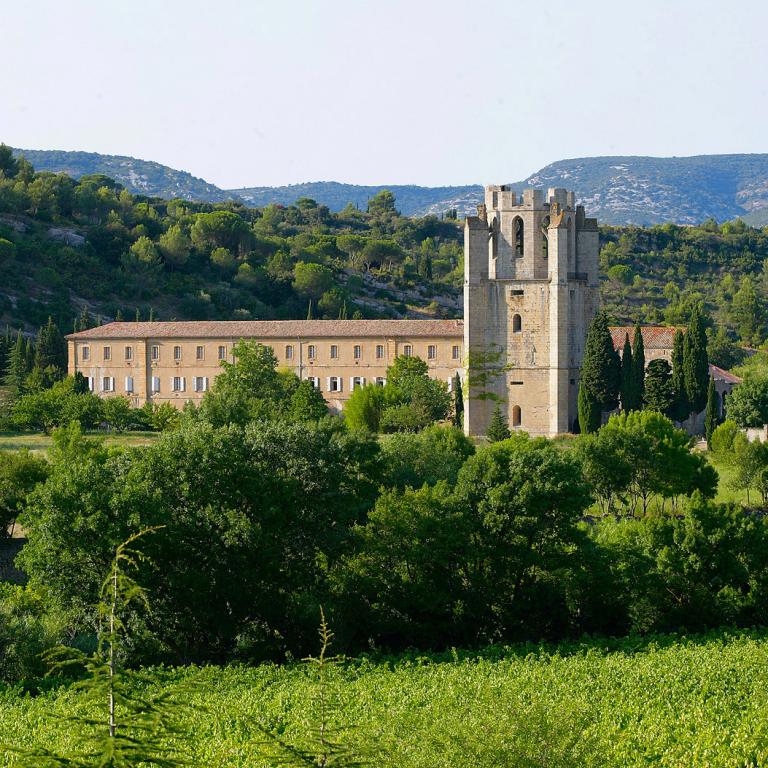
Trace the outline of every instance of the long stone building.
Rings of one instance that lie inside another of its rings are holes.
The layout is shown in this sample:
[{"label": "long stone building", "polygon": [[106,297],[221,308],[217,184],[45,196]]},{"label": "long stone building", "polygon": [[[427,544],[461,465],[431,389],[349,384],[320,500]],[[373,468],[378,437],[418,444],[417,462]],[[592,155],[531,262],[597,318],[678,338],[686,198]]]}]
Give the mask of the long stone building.
[{"label": "long stone building", "polygon": [[212,383],[223,360],[232,360],[232,348],[239,339],[251,339],[273,347],[280,366],[294,371],[301,379],[310,379],[326,398],[330,408],[339,412],[355,387],[385,382],[387,368],[398,355],[417,355],[427,363],[430,375],[449,384],[457,372],[465,382],[465,430],[471,435],[483,435],[496,402],[505,407],[510,427],[541,436],[571,431],[575,423],[579,373],[587,328],[599,305],[597,220],[586,217],[583,207],[575,205],[574,194],[563,189],[525,190],[520,199],[505,186],[489,186],[477,215],[465,220],[464,320],[423,320],[115,322],[68,336],[70,373],[82,372],[93,391],[103,396],[126,395],[136,407],[149,402],[171,402],[180,407],[187,401],[199,401]]}]

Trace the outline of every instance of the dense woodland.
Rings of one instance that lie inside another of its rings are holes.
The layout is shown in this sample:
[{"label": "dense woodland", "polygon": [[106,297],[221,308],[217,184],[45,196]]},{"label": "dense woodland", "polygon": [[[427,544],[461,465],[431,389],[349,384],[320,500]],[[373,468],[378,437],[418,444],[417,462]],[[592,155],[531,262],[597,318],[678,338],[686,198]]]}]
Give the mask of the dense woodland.
[{"label": "dense woodland", "polygon": [[[70,330],[85,307],[93,319],[237,319],[379,317],[461,317],[462,231],[458,220],[431,216],[418,219],[399,216],[395,198],[385,191],[371,198],[365,212],[350,206],[336,214],[306,198],[293,205],[250,208],[234,203],[198,203],[135,196],[104,175],[83,176],[77,181],[63,174],[39,173],[4,146],[0,148],[0,275],[4,287],[0,299],[0,321],[33,334],[51,316],[63,332]],[[768,229],[754,229],[739,221],[719,225],[711,219],[698,226],[601,227],[602,294],[609,322],[688,324],[693,306],[703,302],[711,317],[710,335],[756,347],[768,336],[768,269]]]}]

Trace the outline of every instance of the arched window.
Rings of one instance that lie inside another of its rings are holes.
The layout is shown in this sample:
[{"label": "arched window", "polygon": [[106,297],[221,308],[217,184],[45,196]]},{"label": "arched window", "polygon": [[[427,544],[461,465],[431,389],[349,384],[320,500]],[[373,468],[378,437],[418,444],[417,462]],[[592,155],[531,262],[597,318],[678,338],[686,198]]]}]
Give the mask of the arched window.
[{"label": "arched window", "polygon": [[512,329],[514,333],[519,333],[522,329],[522,320],[520,314],[514,314],[513,319],[513,327]]},{"label": "arched window", "polygon": [[548,259],[548,230],[550,222],[550,216],[545,216],[542,221],[541,225],[542,241],[542,254],[544,259]]},{"label": "arched window", "polygon": [[513,224],[513,228],[515,243],[515,255],[521,258],[524,254],[524,225],[523,220],[519,217],[515,217]]},{"label": "arched window", "polygon": [[515,405],[512,409],[512,415],[511,426],[521,426],[521,410],[520,406]]}]

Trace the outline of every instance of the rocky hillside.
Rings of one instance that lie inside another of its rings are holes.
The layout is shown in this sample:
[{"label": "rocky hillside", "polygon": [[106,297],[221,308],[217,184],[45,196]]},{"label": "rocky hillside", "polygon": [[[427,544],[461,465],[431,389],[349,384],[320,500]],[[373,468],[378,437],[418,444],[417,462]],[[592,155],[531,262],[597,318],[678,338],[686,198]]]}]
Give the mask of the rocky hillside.
[{"label": "rocky hillside", "polygon": [[[576,191],[580,201],[603,223],[646,225],[660,223],[697,224],[711,217],[721,222],[743,216],[750,223],[761,226],[768,222],[768,154],[709,155],[683,158],[621,157],[580,158],[552,163],[522,181],[510,183],[513,188],[563,186]],[[93,173],[104,173],[116,179],[135,194],[215,202],[231,199],[256,207],[274,203],[289,205],[301,197],[309,197],[337,212],[349,204],[364,209],[368,199],[382,189],[391,189],[396,196],[398,208],[405,216],[438,215],[455,208],[461,214],[473,212],[482,195],[482,186],[428,187],[409,185],[360,186],[335,182],[316,182],[277,187],[251,187],[232,190],[223,190],[191,175],[159,164],[126,157],[77,152],[16,150],[25,155],[38,170],[65,172],[75,177]]]}]

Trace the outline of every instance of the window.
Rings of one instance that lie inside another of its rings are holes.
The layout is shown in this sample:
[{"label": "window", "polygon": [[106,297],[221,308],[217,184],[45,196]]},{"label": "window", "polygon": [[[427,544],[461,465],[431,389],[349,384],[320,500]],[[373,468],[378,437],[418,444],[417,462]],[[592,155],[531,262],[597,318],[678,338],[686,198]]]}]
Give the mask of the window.
[{"label": "window", "polygon": [[524,255],[524,225],[523,221],[520,217],[516,217],[513,222],[513,229],[515,248],[515,257],[521,257]]},{"label": "window", "polygon": [[151,393],[160,393],[160,377],[152,377],[151,386]]},{"label": "window", "polygon": [[412,346],[409,344],[405,344],[403,350],[403,355],[407,357],[413,356],[412,355]]},{"label": "window", "polygon": [[455,360],[459,360],[460,358],[460,346],[458,345],[453,345],[452,348],[452,359]]},{"label": "window", "polygon": [[153,345],[151,348],[151,360],[156,361],[158,361],[160,356],[160,349],[158,345]]},{"label": "window", "polygon": [[227,355],[226,354],[226,346],[222,345],[221,344],[218,348],[218,359],[221,360],[225,360]]},{"label": "window", "polygon": [[181,392],[185,391],[185,377],[176,376],[172,378],[172,391],[177,392]]},{"label": "window", "polygon": [[544,259],[548,259],[548,230],[550,222],[549,216],[545,216],[543,220],[541,225],[542,237],[542,255]]},{"label": "window", "polygon": [[520,314],[514,314],[513,319],[513,327],[512,329],[514,333],[521,333],[522,320]]},{"label": "window", "polygon": [[357,360],[361,359],[362,355],[362,350],[361,345],[355,345],[354,348],[354,359]]},{"label": "window", "polygon": [[331,345],[330,348],[330,355],[331,359],[337,359],[338,357],[338,346],[336,345]]},{"label": "window", "polygon": [[292,360],[293,358],[293,346],[289,345],[285,345],[285,356],[286,360]]},{"label": "window", "polygon": [[84,361],[88,361],[90,358],[90,348],[87,346],[83,346],[81,350],[81,354],[83,362]]},{"label": "window", "polygon": [[102,377],[102,392],[110,392],[114,391],[114,377]]},{"label": "window", "polygon": [[174,352],[173,350],[174,360],[176,361],[180,361],[182,356],[182,351],[180,346],[174,346]]},{"label": "window", "polygon": [[309,345],[308,348],[308,359],[310,360],[314,360],[316,355],[316,346],[314,345]]},{"label": "window", "polygon": [[134,389],[133,377],[129,376],[125,378],[125,389],[126,393],[133,393]]},{"label": "window", "polygon": [[198,377],[193,378],[193,388],[195,392],[204,392],[208,390],[208,377]]},{"label": "window", "polygon": [[437,345],[428,345],[427,356],[429,360],[435,360],[437,356],[436,351],[437,351],[436,346]]},{"label": "window", "polygon": [[513,380],[509,382],[511,386],[522,386],[524,382],[522,381]]},{"label": "window", "polygon": [[512,409],[512,426],[521,426],[521,410],[520,406],[515,405]]},{"label": "window", "polygon": [[379,359],[383,359],[384,357],[384,345],[376,345],[376,358]]},{"label": "window", "polygon": [[320,391],[320,378],[318,377],[311,377],[312,376],[306,378],[307,382],[308,380],[312,385],[315,390]]},{"label": "window", "polygon": [[377,386],[382,386],[382,387],[386,385],[386,378],[384,377],[376,377],[375,382]]},{"label": "window", "polygon": [[133,358],[133,350],[132,346],[126,346],[124,350],[124,354],[126,362],[127,361],[131,361]]},{"label": "window", "polygon": [[201,361],[199,360],[204,360],[204,346],[202,345],[197,345],[196,348],[196,360]]},{"label": "window", "polygon": [[327,388],[329,392],[342,392],[342,377],[328,377]]},{"label": "window", "polygon": [[350,391],[354,391],[356,388],[365,387],[365,378],[360,376],[350,377]]},{"label": "window", "polygon": [[111,347],[109,346],[104,346],[103,349],[103,360],[108,361],[112,360],[111,359]]}]

